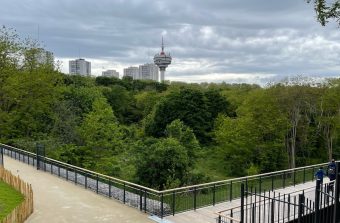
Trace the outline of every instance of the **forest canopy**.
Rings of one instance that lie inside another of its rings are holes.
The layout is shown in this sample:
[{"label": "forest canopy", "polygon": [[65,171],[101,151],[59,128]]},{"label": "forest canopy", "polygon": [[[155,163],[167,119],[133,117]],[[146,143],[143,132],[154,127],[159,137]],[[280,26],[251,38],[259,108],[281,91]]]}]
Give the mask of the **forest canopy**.
[{"label": "forest canopy", "polygon": [[44,49],[32,41],[22,41],[13,30],[3,27],[0,31],[0,141],[33,152],[37,143],[44,144],[48,157],[158,189],[162,189],[223,179],[230,177],[254,174],[317,163],[340,157],[340,79],[330,79],[318,84],[312,84],[299,76],[292,81],[263,86],[244,84],[211,83],[191,84],[174,82],[170,83],[102,77],[90,77],[63,74],[58,69],[58,65],[48,58]]}]

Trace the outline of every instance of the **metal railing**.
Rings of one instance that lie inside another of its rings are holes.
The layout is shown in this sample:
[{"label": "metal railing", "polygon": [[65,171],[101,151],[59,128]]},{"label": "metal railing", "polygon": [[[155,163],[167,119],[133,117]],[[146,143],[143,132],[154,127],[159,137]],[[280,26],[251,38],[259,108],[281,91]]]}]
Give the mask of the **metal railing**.
[{"label": "metal railing", "polygon": [[338,164],[336,181],[331,181],[323,185],[319,179],[314,186],[290,193],[266,192],[258,193],[257,188],[249,187],[243,183],[241,186],[241,197],[240,201],[241,205],[217,212],[216,223],[233,223],[237,222],[244,223],[279,223],[283,222],[296,223],[340,223],[339,206],[339,187],[340,177],[338,173],[339,165]]},{"label": "metal railing", "polygon": [[209,206],[239,198],[241,193],[240,188],[242,183],[252,186],[257,186],[259,192],[278,189],[314,180],[314,174],[320,165],[326,166],[327,163],[268,173],[201,184],[160,191],[116,178],[105,175],[81,168],[43,156],[7,145],[0,143],[0,147],[6,155],[36,167],[39,162],[39,169],[73,182],[77,185],[83,186],[84,188],[92,190],[97,193],[120,201],[125,204],[139,209],[144,212],[156,215],[162,218],[165,216]]}]

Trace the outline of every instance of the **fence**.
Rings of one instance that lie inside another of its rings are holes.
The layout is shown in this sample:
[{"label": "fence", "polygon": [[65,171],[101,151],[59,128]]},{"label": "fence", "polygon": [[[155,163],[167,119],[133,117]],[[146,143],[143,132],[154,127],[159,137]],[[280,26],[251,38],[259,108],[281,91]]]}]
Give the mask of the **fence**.
[{"label": "fence", "polygon": [[336,223],[340,222],[338,211],[339,205],[339,184],[340,178],[338,173],[336,183],[333,181],[327,184],[322,185],[318,179],[315,186],[299,191],[295,191],[294,193],[284,194],[270,191],[259,193],[256,187],[249,187],[243,183],[241,186],[241,204],[240,206],[221,211],[217,213],[218,217],[216,219],[216,223],[249,223],[274,223],[278,222],[301,223]]},{"label": "fence", "polygon": [[46,157],[42,154],[37,154],[6,145],[0,143],[0,148],[2,148],[5,155],[37,167],[39,169],[73,182],[77,185],[83,186],[84,188],[92,190],[97,193],[120,201],[125,204],[139,209],[147,213],[162,217],[190,210],[195,210],[202,207],[209,206],[235,199],[240,197],[240,187],[242,183],[252,186],[257,186],[259,192],[278,189],[314,180],[314,174],[320,165],[326,166],[327,163],[286,170],[263,174],[220,181],[178,188],[167,190],[159,191],[126,181],[81,168]]},{"label": "fence", "polygon": [[14,222],[19,223],[23,223],[33,212],[33,193],[31,185],[28,184],[23,181],[17,176],[12,175],[11,172],[8,171],[1,167],[0,168],[0,179],[6,183],[10,185],[20,192],[20,193],[24,195],[24,201],[18,206],[8,215],[2,220],[0,220],[1,223],[10,223]]}]

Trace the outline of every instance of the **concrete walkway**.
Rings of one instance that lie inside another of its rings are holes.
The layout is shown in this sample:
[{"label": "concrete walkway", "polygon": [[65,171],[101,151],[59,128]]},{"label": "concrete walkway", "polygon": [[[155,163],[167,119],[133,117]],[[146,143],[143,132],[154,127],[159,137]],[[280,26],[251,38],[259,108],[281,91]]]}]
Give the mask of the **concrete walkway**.
[{"label": "concrete walkway", "polygon": [[116,201],[96,194],[50,174],[42,171],[37,171],[34,167],[12,159],[4,155],[4,164],[5,168],[11,171],[14,175],[18,175],[25,181],[32,185],[34,194],[34,212],[26,222],[31,223],[74,223],[89,222],[93,223],[97,222],[128,223],[156,223],[149,219],[147,214],[144,214],[138,210],[127,206]]}]

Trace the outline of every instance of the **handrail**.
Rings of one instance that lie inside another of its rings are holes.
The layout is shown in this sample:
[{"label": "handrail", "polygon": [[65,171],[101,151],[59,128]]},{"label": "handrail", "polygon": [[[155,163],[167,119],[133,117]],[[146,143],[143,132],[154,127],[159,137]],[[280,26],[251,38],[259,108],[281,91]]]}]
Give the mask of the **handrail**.
[{"label": "handrail", "polygon": [[289,172],[293,171],[302,170],[308,168],[316,167],[324,165],[326,165],[329,163],[320,163],[322,164],[318,164],[307,166],[302,167],[294,168],[283,170],[272,172],[255,175],[247,176],[243,177],[235,178],[224,180],[206,183],[188,186],[171,189],[160,191],[164,193],[171,192],[178,190],[184,190],[193,188],[197,187],[208,186],[216,184],[232,182],[237,182],[242,181],[246,179],[251,179],[260,177],[264,176],[268,176],[277,175],[281,173]]},{"label": "handrail", "polygon": [[[127,181],[122,180],[117,178],[102,174],[89,170],[82,168],[69,164],[56,160],[47,157],[44,159],[51,161],[76,169],[83,171],[89,172],[89,173],[110,179],[116,181],[130,185],[136,187],[146,190],[151,191],[157,194],[162,194],[176,191],[192,189],[200,187],[208,186],[212,186],[216,184],[219,184],[233,182],[238,182],[243,181],[247,179],[252,179],[260,177],[277,175],[281,173],[284,173],[294,171],[302,170],[308,168],[317,167],[321,165],[326,165],[329,163],[324,163],[307,166],[289,169],[266,173],[236,178],[229,179],[225,180],[217,181],[206,183],[199,184],[188,186],[180,187],[172,189],[162,190],[161,191],[150,188],[140,185]],[[0,143],[0,146],[9,148],[23,152],[29,154],[33,156],[36,156],[36,154],[28,151],[16,148],[12,146],[7,145]]]},{"label": "handrail", "polygon": [[[89,170],[79,167],[66,163],[56,160],[46,157],[45,156],[45,160],[52,161],[56,163],[60,164],[64,166],[70,167],[70,169],[75,169],[79,170],[93,174],[97,176],[99,176],[123,183],[136,187],[146,190],[151,191],[158,194],[160,191],[150,188],[143,186],[127,181],[122,180],[117,178],[102,174]],[[20,151],[26,153],[27,153],[33,156],[37,156],[34,153],[20,149],[10,146],[0,143],[0,146],[9,148]]]},{"label": "handrail", "polygon": [[241,220],[240,219],[236,219],[236,218],[224,215],[222,215],[217,212],[218,213],[214,213],[217,214],[219,216],[226,218],[232,221],[241,222]]},{"label": "handrail", "polygon": [[[308,190],[316,187],[314,186],[312,187],[310,187],[299,190],[285,194],[277,194],[277,196],[271,197],[273,198],[267,197],[264,195],[252,193],[251,195],[256,195],[260,197],[265,198],[264,200],[269,199],[273,199],[277,201],[279,201],[275,198],[279,198],[284,196],[285,195],[291,195],[299,192]],[[239,206],[235,206],[231,208],[225,209],[217,212],[214,214],[219,214],[230,211],[231,210],[235,210],[233,209],[240,208],[241,206],[240,204]],[[258,203],[260,203],[260,201],[255,202]],[[282,202],[282,200],[278,200],[281,202]],[[248,205],[250,205],[249,203]]]}]

